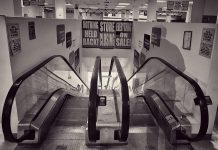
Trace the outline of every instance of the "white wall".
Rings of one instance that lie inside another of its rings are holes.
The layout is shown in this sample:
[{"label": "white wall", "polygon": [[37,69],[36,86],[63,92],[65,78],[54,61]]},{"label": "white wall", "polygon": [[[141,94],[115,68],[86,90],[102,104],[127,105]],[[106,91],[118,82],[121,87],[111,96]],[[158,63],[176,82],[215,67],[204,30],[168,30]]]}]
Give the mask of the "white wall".
[{"label": "white wall", "polygon": [[14,9],[13,0],[0,0],[0,15],[13,16],[14,16]]},{"label": "white wall", "polygon": [[[69,56],[69,54],[73,49],[74,51],[79,47],[80,43],[81,21],[75,20],[50,19],[30,18],[6,18],[7,23],[19,23],[20,28],[21,44],[21,52],[14,56],[11,56],[11,63],[13,79],[15,80],[18,77],[40,62],[44,60],[50,56],[58,54],[65,56],[68,60]],[[62,44],[57,44],[56,29],[56,25],[58,25],[59,24],[65,24],[65,32],[67,32],[71,31],[72,33],[72,40],[76,39],[75,46],[76,47],[73,47],[66,49],[66,42],[64,42],[62,46]],[[35,23],[36,39],[32,40],[29,40],[28,23],[30,21],[34,21]]]},{"label": "white wall", "polygon": [[[186,23],[187,24],[181,23],[150,23],[134,22],[134,46],[136,50],[141,51],[141,49],[138,45],[139,41],[143,41],[144,35],[145,33],[151,35],[152,29],[152,27],[161,25],[165,27],[167,31],[166,38],[170,43],[174,45],[175,48],[178,48],[183,57],[186,69],[185,71],[194,77],[195,77],[201,82],[207,84],[210,67],[211,59],[206,58],[199,55],[200,46],[202,31],[203,28],[216,28],[216,24],[206,24]],[[184,31],[192,31],[192,39],[191,50],[185,50],[182,48],[183,38]],[[173,57],[171,58],[176,57],[171,53],[170,53],[166,55]]]},{"label": "white wall", "polygon": [[[217,98],[218,98],[218,66],[218,34],[218,30],[216,30],[216,34],[214,47],[214,51],[212,52],[212,56],[210,69],[208,81],[207,95],[209,95],[211,97],[213,104],[212,106],[209,106],[209,111],[210,117],[209,115],[210,122],[208,131],[210,132],[212,131],[214,122],[216,115],[217,108],[218,102]],[[218,29],[218,26],[217,27]]]},{"label": "white wall", "polygon": [[[0,16],[0,46],[0,71],[1,69],[0,78],[1,87],[0,90],[0,111],[2,114],[3,105],[7,94],[13,82],[12,81],[11,67],[10,62],[10,58],[8,48],[8,44],[4,44],[7,43],[7,35],[5,23],[5,18],[2,16]],[[2,134],[2,128],[0,123],[0,134]],[[12,116],[16,116],[13,112],[12,115]],[[2,116],[3,115],[0,115],[0,121]]]}]

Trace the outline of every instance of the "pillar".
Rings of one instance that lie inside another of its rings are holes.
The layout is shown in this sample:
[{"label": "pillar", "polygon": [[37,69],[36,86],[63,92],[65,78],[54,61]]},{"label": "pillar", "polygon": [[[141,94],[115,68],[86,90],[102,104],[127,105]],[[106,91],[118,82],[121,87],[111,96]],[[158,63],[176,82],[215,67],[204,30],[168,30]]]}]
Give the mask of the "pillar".
[{"label": "pillar", "polygon": [[121,20],[124,21],[125,19],[125,13],[123,12],[121,12]]},{"label": "pillar", "polygon": [[139,17],[139,10],[138,6],[134,6],[133,9],[133,21],[138,21]]},{"label": "pillar", "polygon": [[23,7],[22,0],[13,0],[14,4],[14,16],[23,16],[23,9],[22,11]]},{"label": "pillar", "polygon": [[191,2],[189,2],[189,5],[188,10],[186,16],[186,22],[191,22],[191,18],[192,10],[193,3]]},{"label": "pillar", "polygon": [[66,5],[64,4],[66,4],[65,0],[55,0],[55,18],[62,19],[66,19]]},{"label": "pillar", "polygon": [[152,21],[157,21],[157,17],[156,13],[157,9],[157,0],[148,0],[147,16],[147,21],[154,22]]},{"label": "pillar", "polygon": [[191,15],[191,22],[198,23],[202,22],[202,19],[204,11],[205,4],[205,0],[193,0],[192,10]]},{"label": "pillar", "polygon": [[79,19],[79,14],[80,16],[79,11],[79,5],[77,4],[75,4],[74,11],[74,19]]},{"label": "pillar", "polygon": [[129,21],[130,11],[128,10],[126,11],[125,20],[128,21]]}]

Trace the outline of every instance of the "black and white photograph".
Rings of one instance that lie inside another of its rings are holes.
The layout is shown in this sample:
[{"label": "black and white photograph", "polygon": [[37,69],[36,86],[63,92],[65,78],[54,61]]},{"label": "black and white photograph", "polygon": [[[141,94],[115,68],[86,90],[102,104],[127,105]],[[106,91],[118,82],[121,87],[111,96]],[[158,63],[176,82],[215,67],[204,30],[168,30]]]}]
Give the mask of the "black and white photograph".
[{"label": "black and white photograph", "polygon": [[218,0],[0,0],[0,100],[0,150],[218,150]]}]

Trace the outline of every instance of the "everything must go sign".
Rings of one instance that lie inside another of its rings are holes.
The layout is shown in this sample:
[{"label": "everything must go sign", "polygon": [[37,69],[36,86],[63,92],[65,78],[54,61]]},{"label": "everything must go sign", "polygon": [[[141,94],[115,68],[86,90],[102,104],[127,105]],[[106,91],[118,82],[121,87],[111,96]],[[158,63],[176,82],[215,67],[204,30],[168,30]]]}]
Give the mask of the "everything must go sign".
[{"label": "everything must go sign", "polygon": [[85,48],[100,48],[109,49],[113,48],[124,49],[131,49],[132,39],[132,22],[126,21],[101,21],[83,20],[82,23],[82,46]]}]

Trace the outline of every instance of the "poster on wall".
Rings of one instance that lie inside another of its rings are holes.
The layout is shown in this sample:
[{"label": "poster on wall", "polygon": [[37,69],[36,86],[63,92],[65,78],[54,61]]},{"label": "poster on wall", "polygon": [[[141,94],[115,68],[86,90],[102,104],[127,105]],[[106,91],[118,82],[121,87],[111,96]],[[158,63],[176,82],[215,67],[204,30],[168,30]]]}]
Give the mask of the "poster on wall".
[{"label": "poster on wall", "polygon": [[36,39],[35,28],[35,22],[28,22],[29,36],[29,40],[31,40]]},{"label": "poster on wall", "polygon": [[202,32],[202,36],[201,41],[199,54],[202,56],[209,58],[211,58],[211,56],[213,45],[214,37],[215,33],[215,29],[213,28],[203,28]]},{"label": "poster on wall", "polygon": [[30,5],[37,5],[37,0],[30,0]]},{"label": "poster on wall", "polygon": [[142,52],[140,54],[140,66],[145,62],[146,58],[145,54]]},{"label": "poster on wall", "polygon": [[28,0],[23,0],[23,6],[30,6],[30,1]]},{"label": "poster on wall", "polygon": [[114,48],[127,49],[131,49],[132,39],[132,22],[126,21],[109,21],[87,20],[83,20],[82,23],[82,47],[87,48],[97,48],[110,49]]},{"label": "poster on wall", "polygon": [[150,47],[150,35],[146,34],[144,34],[144,49],[145,47],[146,51],[149,51]]},{"label": "poster on wall", "polygon": [[133,72],[137,71],[137,70],[139,67],[139,54],[137,50],[134,50],[134,68]]},{"label": "poster on wall", "polygon": [[175,1],[174,4],[174,10],[181,10],[181,6],[182,2],[180,1]]},{"label": "poster on wall", "polygon": [[174,1],[167,1],[167,10],[173,10],[174,8]]},{"label": "poster on wall", "polygon": [[58,44],[62,43],[62,45],[65,40],[65,25],[63,24],[59,25],[56,26],[57,36],[57,44]]},{"label": "poster on wall", "polygon": [[191,50],[191,46],[192,36],[192,31],[184,31],[183,40],[183,47],[182,45],[183,49],[190,50]]},{"label": "poster on wall", "polygon": [[189,1],[182,1],[181,6],[181,10],[186,11],[188,11],[189,3]]},{"label": "poster on wall", "polygon": [[80,56],[79,51],[79,47],[75,52],[75,67],[76,71],[80,62],[80,58],[79,54]]},{"label": "poster on wall", "polygon": [[71,53],[70,51],[69,58],[69,62],[72,67],[75,68],[74,64],[75,60],[75,55],[73,50]]},{"label": "poster on wall", "polygon": [[72,43],[72,33],[71,32],[67,32],[66,35],[66,48],[67,48],[71,47]]},{"label": "poster on wall", "polygon": [[7,30],[9,45],[10,53],[12,56],[15,55],[21,51],[21,44],[20,33],[19,24],[17,23],[11,23],[7,24]]},{"label": "poster on wall", "polygon": [[152,28],[151,42],[153,45],[154,46],[155,45],[159,47],[160,47],[161,33],[161,28],[153,27]]}]

